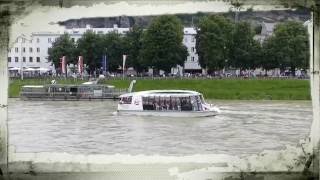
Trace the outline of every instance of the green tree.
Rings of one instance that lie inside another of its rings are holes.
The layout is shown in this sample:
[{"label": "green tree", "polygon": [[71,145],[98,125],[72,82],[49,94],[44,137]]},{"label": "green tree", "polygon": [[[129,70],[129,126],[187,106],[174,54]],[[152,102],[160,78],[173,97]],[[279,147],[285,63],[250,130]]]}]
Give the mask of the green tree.
[{"label": "green tree", "polygon": [[57,39],[52,45],[52,47],[48,49],[48,55],[49,55],[48,59],[54,63],[55,67],[60,67],[60,59],[62,56],[66,56],[67,61],[68,65],[70,63],[74,63],[76,60],[75,52],[76,48],[76,46],[74,42],[71,39],[69,35],[69,34],[66,33],[57,38]]},{"label": "green tree", "polygon": [[199,56],[199,62],[202,67],[207,69],[211,71],[219,70],[225,67],[227,61],[229,61],[229,52],[232,40],[233,23],[228,19],[221,16],[212,15],[212,16],[202,18],[199,23],[196,38],[196,49]]},{"label": "green tree", "polygon": [[232,44],[230,50],[230,58],[229,65],[236,68],[244,69],[255,68],[257,63],[257,59],[260,55],[261,50],[260,45],[258,42],[253,39],[255,33],[249,23],[245,22],[238,22],[240,23],[236,23],[235,28],[233,34]]},{"label": "green tree", "polygon": [[164,15],[160,16],[153,20],[151,24],[146,31],[143,36],[143,47],[141,53],[142,61],[142,65],[154,68],[154,73],[162,70],[166,72],[170,72],[171,68],[177,65],[183,65],[184,62],[188,55],[187,48],[182,44],[183,36],[183,29],[182,25],[180,21],[176,16],[170,15]]},{"label": "green tree", "polygon": [[102,36],[95,33],[91,31],[86,31],[83,35],[78,41],[77,47],[77,51],[79,55],[83,56],[84,62],[88,67],[90,69],[88,69],[91,75],[94,71],[95,71],[101,67],[101,63],[102,55],[104,54],[105,50],[103,45]]},{"label": "green tree", "polygon": [[276,42],[273,37],[271,37],[266,40],[265,41],[262,46],[262,55],[258,63],[258,67],[260,67],[266,70],[265,72],[267,72],[269,70],[280,67],[280,60],[278,55],[277,54],[277,47]]},{"label": "green tree", "polygon": [[126,54],[127,54],[127,50],[124,42],[125,42],[123,37],[118,33],[114,32],[113,32],[103,35],[103,40],[102,46],[103,48],[106,52],[108,60],[109,71],[118,71],[116,70],[120,67],[122,67],[122,63],[123,55]]},{"label": "green tree", "polygon": [[279,24],[276,26],[274,34],[266,43],[267,52],[269,52],[269,55],[272,54],[274,60],[278,62],[281,69],[290,68],[293,76],[295,75],[295,68],[306,68],[308,65],[309,51],[308,36],[307,29],[302,23],[298,22],[289,21],[284,23]]},{"label": "green tree", "polygon": [[125,44],[127,51],[127,62],[128,66],[133,67],[137,72],[141,72],[146,69],[148,68],[142,64],[141,61],[141,55],[142,43],[143,29],[137,26],[133,26],[127,34],[124,39]]}]

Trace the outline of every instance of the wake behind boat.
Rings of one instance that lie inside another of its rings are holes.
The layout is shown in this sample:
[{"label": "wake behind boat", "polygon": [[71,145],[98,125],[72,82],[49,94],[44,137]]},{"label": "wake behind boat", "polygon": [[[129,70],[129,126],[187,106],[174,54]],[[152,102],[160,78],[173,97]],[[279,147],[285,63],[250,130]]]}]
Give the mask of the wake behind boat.
[{"label": "wake behind boat", "polygon": [[215,116],[220,111],[218,107],[212,105],[205,102],[202,94],[198,92],[194,91],[182,90],[150,90],[148,91],[143,91],[124,94],[120,96],[117,113],[120,115],[139,115],[160,116],[183,117],[198,117]]}]

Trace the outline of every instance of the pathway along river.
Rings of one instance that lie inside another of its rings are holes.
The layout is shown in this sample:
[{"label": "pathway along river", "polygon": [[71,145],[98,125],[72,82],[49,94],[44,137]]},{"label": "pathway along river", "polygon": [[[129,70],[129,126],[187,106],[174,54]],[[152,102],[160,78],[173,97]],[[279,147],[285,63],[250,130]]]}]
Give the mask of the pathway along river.
[{"label": "pathway along river", "polygon": [[115,116],[111,114],[116,110],[117,102],[113,101],[90,102],[86,101],[73,102],[69,101],[22,101],[15,99],[9,99],[9,144],[15,146],[17,152],[65,152],[77,154],[113,154],[117,153],[134,155],[139,154],[152,155],[156,154],[165,155],[217,154],[244,155],[258,153],[264,150],[276,150],[285,148],[285,145],[295,145],[309,134],[312,120],[312,109],[311,102],[305,101],[217,101],[216,104],[220,106],[222,113],[215,117],[197,118],[142,117],[136,116]]}]

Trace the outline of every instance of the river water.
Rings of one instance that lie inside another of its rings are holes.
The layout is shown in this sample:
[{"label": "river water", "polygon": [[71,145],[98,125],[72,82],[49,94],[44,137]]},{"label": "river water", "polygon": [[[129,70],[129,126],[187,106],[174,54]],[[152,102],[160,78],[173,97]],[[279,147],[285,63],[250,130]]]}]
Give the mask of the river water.
[{"label": "river water", "polygon": [[214,154],[247,155],[261,152],[263,150],[277,150],[285,148],[285,145],[296,145],[300,139],[307,137],[310,131],[312,119],[312,107],[310,101],[215,101],[222,111],[218,116],[201,118],[180,118],[158,117],[123,116],[112,115],[117,105],[115,101],[98,101],[94,102],[82,101],[75,102],[67,101],[21,101],[17,99],[9,99],[9,144],[14,146],[17,152],[61,152],[89,154],[119,154],[171,155]]}]

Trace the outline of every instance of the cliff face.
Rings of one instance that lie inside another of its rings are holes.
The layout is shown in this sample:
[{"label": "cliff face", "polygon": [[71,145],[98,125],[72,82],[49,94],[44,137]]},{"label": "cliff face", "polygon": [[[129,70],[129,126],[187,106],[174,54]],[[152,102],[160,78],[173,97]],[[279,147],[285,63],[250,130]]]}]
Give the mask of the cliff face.
[{"label": "cliff face", "polygon": [[[134,25],[140,26],[144,28],[148,26],[150,23],[156,16],[118,16],[116,17],[100,17],[94,18],[72,19],[65,21],[58,23],[67,28],[85,28],[87,24],[95,28],[112,28],[115,23],[120,27],[131,27]],[[291,20],[296,21],[300,21],[304,22],[310,19],[310,12],[306,10],[299,10],[295,11],[287,10],[285,11],[263,11],[255,12],[251,11],[241,12],[239,17],[240,21],[249,21],[253,24],[259,25],[263,22],[281,22]],[[184,26],[191,26],[197,23],[199,19],[203,16],[210,14],[211,13],[199,13],[195,14],[176,14],[181,20]],[[221,14],[222,15],[232,19],[234,18],[234,13],[229,12]]]}]

